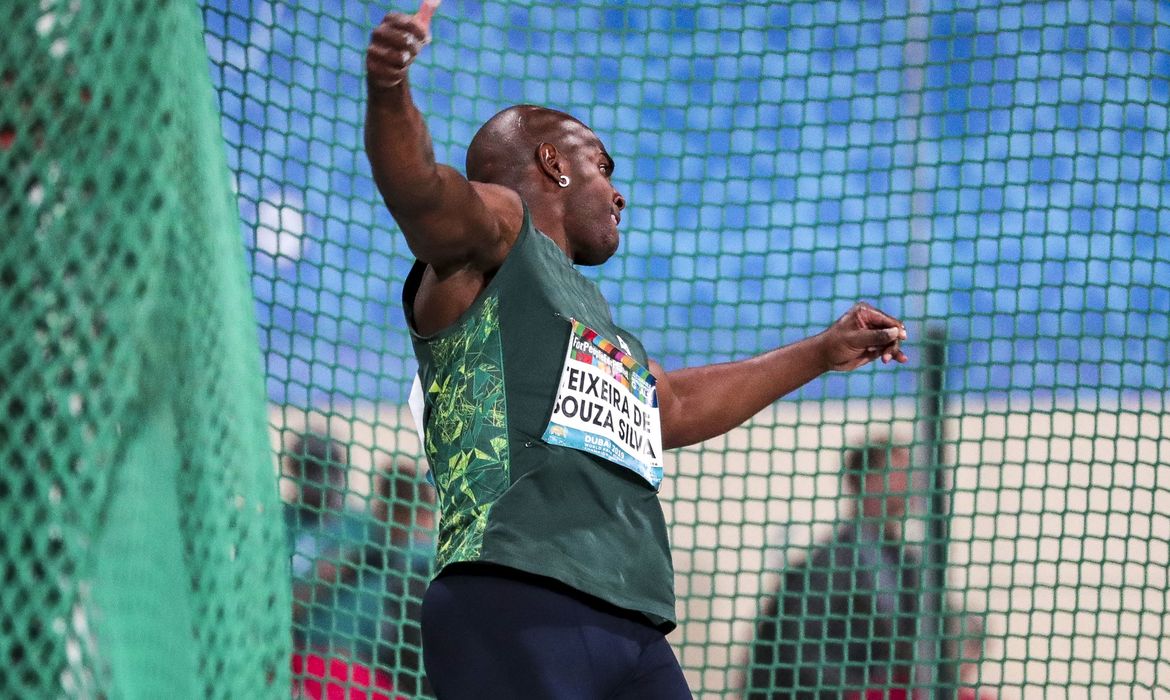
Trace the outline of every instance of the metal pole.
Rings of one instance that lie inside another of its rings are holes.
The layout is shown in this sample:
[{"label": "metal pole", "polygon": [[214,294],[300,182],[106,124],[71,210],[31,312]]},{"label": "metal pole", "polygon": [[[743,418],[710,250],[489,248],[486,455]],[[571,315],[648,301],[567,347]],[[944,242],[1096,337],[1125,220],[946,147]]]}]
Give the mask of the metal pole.
[{"label": "metal pole", "polygon": [[926,472],[929,497],[926,501],[926,540],[922,552],[920,635],[916,648],[915,686],[928,690],[928,696],[954,698],[955,664],[944,645],[947,626],[946,573],[949,541],[949,498],[947,470],[944,460],[945,432],[945,400],[944,389],[946,342],[945,331],[942,326],[932,324],[927,330],[923,351],[923,363],[919,390],[920,402],[918,429],[919,456],[915,463]]},{"label": "metal pole", "polygon": [[916,481],[929,496],[921,501],[924,514],[920,611],[918,640],[914,646],[913,675],[914,696],[953,697],[953,674],[943,646],[945,626],[945,576],[947,537],[947,499],[945,474],[942,467],[942,382],[945,351],[943,330],[926,325],[931,315],[929,307],[929,283],[932,201],[932,192],[935,186],[936,164],[920,158],[920,144],[926,132],[922,111],[929,32],[930,0],[909,0],[907,7],[906,40],[904,44],[900,112],[897,124],[897,143],[895,159],[910,165],[913,179],[911,185],[910,240],[908,245],[904,317],[912,327],[916,327],[924,340],[920,392],[921,408],[913,462],[926,478]]},{"label": "metal pole", "polygon": [[912,175],[910,207],[910,226],[907,256],[904,318],[923,332],[929,314],[928,305],[931,229],[936,165],[930,162],[924,163],[920,157],[920,143],[926,132],[922,109],[929,30],[929,0],[909,0],[906,27],[906,42],[903,49],[903,60],[900,113],[896,125],[895,144],[895,161],[910,166]]}]

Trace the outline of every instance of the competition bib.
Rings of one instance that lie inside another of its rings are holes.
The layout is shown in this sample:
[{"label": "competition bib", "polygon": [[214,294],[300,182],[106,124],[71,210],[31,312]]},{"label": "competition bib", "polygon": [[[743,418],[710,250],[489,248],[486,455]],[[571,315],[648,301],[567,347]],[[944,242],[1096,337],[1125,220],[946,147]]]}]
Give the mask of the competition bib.
[{"label": "competition bib", "polygon": [[661,437],[655,377],[629,354],[581,323],[572,319],[572,331],[551,418],[542,438],[547,443],[573,448],[604,458],[636,473],[657,490],[663,477]]}]

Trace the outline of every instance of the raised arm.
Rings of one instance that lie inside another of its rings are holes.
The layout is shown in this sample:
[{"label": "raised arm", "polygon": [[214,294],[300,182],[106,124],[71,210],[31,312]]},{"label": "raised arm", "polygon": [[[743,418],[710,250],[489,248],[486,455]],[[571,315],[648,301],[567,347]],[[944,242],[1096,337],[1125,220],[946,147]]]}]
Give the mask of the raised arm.
[{"label": "raised arm", "polygon": [[902,322],[860,301],[827,329],[817,335],[745,360],[666,372],[655,361],[650,363],[657,380],[664,449],[687,446],[722,434],[738,426],[778,399],[830,370],[852,370],[880,357],[884,362],[895,361],[903,363],[908,359],[899,346],[907,336]]},{"label": "raised arm", "polygon": [[523,211],[519,196],[510,188],[484,183],[471,183],[453,168],[435,162],[430,134],[411,96],[407,70],[429,39],[430,18],[438,4],[437,0],[426,0],[415,15],[388,13],[371,36],[366,58],[369,95],[365,127],[365,146],[376,185],[416,257],[434,267],[439,275],[468,267],[491,271],[504,260],[522,225]]}]

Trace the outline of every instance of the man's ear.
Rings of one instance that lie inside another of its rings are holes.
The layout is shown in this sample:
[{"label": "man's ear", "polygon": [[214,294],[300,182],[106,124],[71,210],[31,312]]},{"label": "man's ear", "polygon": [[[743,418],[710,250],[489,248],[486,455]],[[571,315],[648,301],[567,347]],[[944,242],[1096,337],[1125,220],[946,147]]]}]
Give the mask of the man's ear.
[{"label": "man's ear", "polygon": [[558,150],[551,143],[543,142],[537,147],[535,156],[539,167],[542,173],[555,183],[559,180],[564,173],[559,158]]}]

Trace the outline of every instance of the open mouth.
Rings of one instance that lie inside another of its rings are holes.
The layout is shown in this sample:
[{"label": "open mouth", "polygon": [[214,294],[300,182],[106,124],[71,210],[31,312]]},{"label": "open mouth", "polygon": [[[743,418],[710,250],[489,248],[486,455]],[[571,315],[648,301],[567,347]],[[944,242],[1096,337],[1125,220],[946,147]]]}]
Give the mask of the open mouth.
[{"label": "open mouth", "polygon": [[611,218],[615,226],[619,225],[620,223],[621,219],[620,215],[615,213],[611,213]]}]

